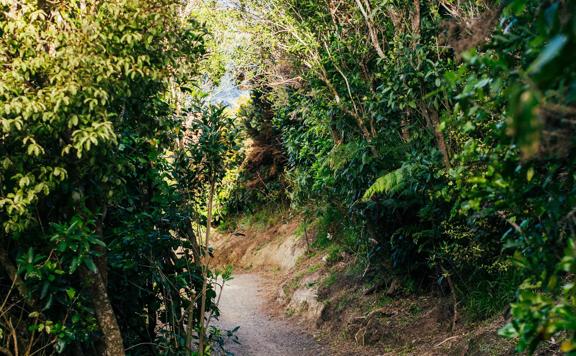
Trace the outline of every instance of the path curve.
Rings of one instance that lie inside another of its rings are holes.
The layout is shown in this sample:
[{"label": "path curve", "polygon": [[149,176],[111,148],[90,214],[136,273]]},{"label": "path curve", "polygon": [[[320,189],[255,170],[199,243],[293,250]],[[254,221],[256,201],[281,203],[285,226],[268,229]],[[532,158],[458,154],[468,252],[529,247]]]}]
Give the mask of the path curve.
[{"label": "path curve", "polygon": [[225,330],[230,330],[240,325],[237,335],[241,344],[236,344],[230,341],[226,345],[227,350],[238,356],[287,356],[322,355],[329,354],[325,348],[314,340],[312,336],[307,332],[298,328],[287,321],[272,317],[265,312],[265,298],[263,294],[263,286],[261,277],[257,274],[242,274],[234,276],[231,281],[227,282],[222,293],[220,303],[221,318],[215,324]]}]

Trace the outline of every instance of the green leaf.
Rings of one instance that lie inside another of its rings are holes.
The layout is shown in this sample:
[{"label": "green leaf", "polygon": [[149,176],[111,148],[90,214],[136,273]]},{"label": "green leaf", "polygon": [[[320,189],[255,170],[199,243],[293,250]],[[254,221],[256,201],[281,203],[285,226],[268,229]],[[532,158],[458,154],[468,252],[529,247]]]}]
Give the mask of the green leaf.
[{"label": "green leaf", "polygon": [[375,183],[364,193],[362,200],[366,202],[374,196],[378,194],[387,193],[385,194],[397,192],[405,186],[406,182],[406,178],[411,175],[416,165],[406,165],[396,170],[391,172],[384,175],[377,179]]},{"label": "green leaf", "polygon": [[535,172],[534,168],[532,167],[530,167],[527,172],[527,181],[530,182],[534,176]]},{"label": "green leaf", "polygon": [[85,257],[83,261],[87,268],[94,273],[98,273],[98,269],[93,260],[91,257]]},{"label": "green leaf", "polygon": [[502,336],[503,337],[511,339],[519,336],[519,334],[515,327],[510,323],[509,323],[505,325],[505,326],[498,330],[498,335]]},{"label": "green leaf", "polygon": [[530,66],[528,70],[528,74],[535,74],[540,72],[545,65],[549,64],[553,60],[558,57],[564,47],[568,41],[567,36],[563,34],[559,34],[554,37],[543,50],[538,57]]},{"label": "green leaf", "polygon": [[52,306],[53,302],[53,296],[51,293],[48,298],[48,300],[45,305],[44,304],[43,310],[47,310]]},{"label": "green leaf", "polygon": [[46,297],[48,290],[50,286],[50,283],[47,281],[46,280],[43,284],[40,296],[41,299],[44,299]]},{"label": "green leaf", "polygon": [[95,238],[91,240],[92,243],[96,245],[98,245],[102,247],[106,247],[107,246],[106,243],[99,239],[98,239]]},{"label": "green leaf", "polygon": [[81,262],[81,259],[78,257],[76,256],[72,258],[71,267],[70,265],[69,273],[71,274],[75,272],[79,266]]},{"label": "green leaf", "polygon": [[66,291],[67,295],[69,298],[70,299],[74,299],[74,298],[76,295],[76,291],[75,289],[70,287]]}]

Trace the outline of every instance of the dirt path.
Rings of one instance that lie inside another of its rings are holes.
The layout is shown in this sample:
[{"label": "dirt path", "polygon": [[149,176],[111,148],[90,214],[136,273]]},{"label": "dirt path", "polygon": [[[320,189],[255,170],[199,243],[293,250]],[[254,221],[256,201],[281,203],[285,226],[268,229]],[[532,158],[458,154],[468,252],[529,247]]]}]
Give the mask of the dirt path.
[{"label": "dirt path", "polygon": [[261,356],[286,356],[321,355],[330,354],[324,347],[317,343],[309,333],[292,325],[287,321],[273,318],[264,311],[265,303],[262,286],[263,281],[258,274],[237,274],[234,279],[227,283],[221,297],[220,306],[222,317],[215,323],[225,330],[230,330],[237,326],[241,326],[237,333],[240,345],[231,342],[227,342],[227,350],[238,356],[250,355]]}]

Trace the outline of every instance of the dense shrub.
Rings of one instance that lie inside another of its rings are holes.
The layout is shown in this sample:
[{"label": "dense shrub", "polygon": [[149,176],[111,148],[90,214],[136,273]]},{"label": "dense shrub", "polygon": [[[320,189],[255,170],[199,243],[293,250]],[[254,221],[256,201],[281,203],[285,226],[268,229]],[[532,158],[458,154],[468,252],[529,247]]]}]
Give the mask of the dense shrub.
[{"label": "dense shrub", "polygon": [[294,207],[309,211],[312,205],[320,217],[321,237],[329,236],[349,251],[368,256],[372,265],[392,266],[397,273],[435,282],[459,295],[471,318],[484,318],[503,309],[511,301],[513,321],[501,332],[518,339],[518,349],[532,351],[541,341],[560,334],[564,340],[562,351],[574,352],[574,200],[574,123],[576,92],[576,65],[572,58],[576,43],[574,3],[563,1],[508,1],[500,3],[471,1],[326,1],[293,0],[273,1],[263,8],[258,2],[250,2],[242,20],[259,31],[245,52],[261,54],[262,62],[255,71],[247,62],[244,71],[254,72],[253,85],[283,83],[271,92],[275,128],[280,131],[287,160],[287,192]]},{"label": "dense shrub", "polygon": [[[182,104],[169,94],[184,86],[204,53],[204,29],[193,19],[181,16],[181,3],[170,0],[59,1],[25,1],[0,1],[0,225],[0,352],[10,354],[44,354],[64,353],[77,355],[168,354],[189,354],[193,345],[185,339],[201,320],[196,298],[207,275],[200,273],[200,259],[191,225],[192,220],[200,222],[191,196],[181,189],[176,172],[179,168],[170,154],[182,138],[184,117],[175,109]],[[217,313],[213,303],[214,292],[209,288],[207,311]],[[185,308],[196,312],[183,313]]]}]

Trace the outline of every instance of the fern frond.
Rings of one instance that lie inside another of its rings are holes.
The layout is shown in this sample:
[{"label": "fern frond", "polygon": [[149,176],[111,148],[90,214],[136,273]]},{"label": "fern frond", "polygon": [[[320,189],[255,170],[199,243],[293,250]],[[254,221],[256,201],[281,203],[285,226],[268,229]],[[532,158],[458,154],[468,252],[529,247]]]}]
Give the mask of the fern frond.
[{"label": "fern frond", "polygon": [[362,200],[365,201],[371,200],[373,196],[381,194],[389,194],[394,193],[399,191],[405,187],[408,179],[411,175],[415,165],[405,165],[395,170],[384,175],[377,179],[373,185],[364,193]]}]

